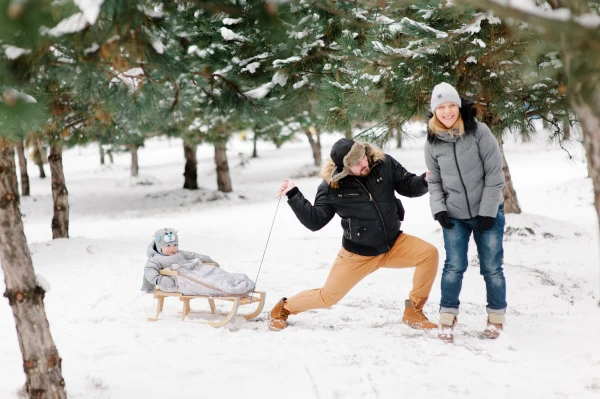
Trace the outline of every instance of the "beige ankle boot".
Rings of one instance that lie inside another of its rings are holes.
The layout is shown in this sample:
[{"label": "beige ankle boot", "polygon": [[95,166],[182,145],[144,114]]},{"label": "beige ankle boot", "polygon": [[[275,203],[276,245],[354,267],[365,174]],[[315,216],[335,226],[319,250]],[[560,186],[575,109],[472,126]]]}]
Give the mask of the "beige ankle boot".
[{"label": "beige ankle boot", "polygon": [[275,306],[272,310],[270,314],[269,329],[273,331],[281,331],[287,327],[287,319],[290,314],[288,310],[284,308],[284,305],[287,299],[288,298],[282,298]]},{"label": "beige ankle boot", "polygon": [[454,342],[453,331],[455,325],[457,321],[456,315],[449,313],[440,313],[440,331],[438,334],[439,339],[445,342],[452,343]]},{"label": "beige ankle boot", "polygon": [[500,333],[503,329],[503,325],[505,320],[504,314],[490,313],[488,316],[487,326],[483,333],[483,337],[491,339],[495,339],[499,337]]},{"label": "beige ankle boot", "polygon": [[405,309],[402,321],[411,327],[415,329],[425,330],[428,329],[436,329],[438,328],[437,324],[430,322],[424,314],[422,309],[425,303],[425,300],[419,302],[414,302],[410,300],[405,300]]}]

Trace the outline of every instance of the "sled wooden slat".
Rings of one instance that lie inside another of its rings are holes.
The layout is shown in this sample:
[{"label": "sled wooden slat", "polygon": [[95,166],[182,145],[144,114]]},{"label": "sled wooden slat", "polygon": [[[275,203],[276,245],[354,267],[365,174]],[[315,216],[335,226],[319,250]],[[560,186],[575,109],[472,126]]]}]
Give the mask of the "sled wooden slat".
[{"label": "sled wooden slat", "polygon": [[[208,296],[202,295],[185,295],[179,292],[179,288],[176,283],[177,292],[165,292],[161,291],[157,288],[153,293],[154,297],[157,301],[156,314],[154,318],[148,318],[148,321],[158,321],[163,309],[164,301],[165,297],[178,297],[183,304],[182,319],[184,321],[189,314],[207,314],[203,312],[195,312],[191,311],[190,301],[193,299],[207,299],[210,307],[211,314],[215,314],[215,300],[220,300],[232,302],[231,310],[227,313],[218,315],[226,316],[222,320],[211,322],[207,321],[198,323],[208,324],[214,327],[220,327],[225,325],[231,321],[237,313],[239,306],[249,305],[257,303],[257,307],[255,311],[249,314],[239,314],[249,320],[251,320],[260,314],[264,307],[266,297],[266,293],[261,291],[255,291],[253,296],[233,297]],[[160,270],[159,274],[176,277],[179,272],[171,270]]]}]

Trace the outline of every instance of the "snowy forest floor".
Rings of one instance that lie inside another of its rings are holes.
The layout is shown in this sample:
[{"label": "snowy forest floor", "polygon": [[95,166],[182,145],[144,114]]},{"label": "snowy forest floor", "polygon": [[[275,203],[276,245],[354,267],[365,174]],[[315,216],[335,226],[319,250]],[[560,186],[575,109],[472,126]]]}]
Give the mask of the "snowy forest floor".
[{"label": "snowy forest floor", "polygon": [[[45,302],[53,337],[63,361],[63,373],[70,398],[300,398],[590,398],[600,398],[600,359],[599,252],[598,223],[593,207],[592,187],[578,145],[572,149],[576,159],[568,160],[565,152],[539,138],[528,144],[509,138],[504,148],[523,213],[506,215],[505,261],[509,306],[504,334],[496,342],[478,338],[485,325],[485,288],[472,241],[469,254],[470,264],[463,285],[461,312],[454,345],[438,341],[435,332],[418,332],[401,323],[404,303],[411,286],[412,270],[380,270],[365,279],[336,306],[290,317],[290,328],[277,334],[267,329],[267,314],[279,298],[322,285],[339,248],[342,236],[338,217],[316,234],[302,226],[282,199],[256,289],[268,292],[263,313],[251,322],[239,317],[222,329],[179,320],[180,301],[166,300],[162,322],[149,323],[156,304],[151,295],[140,292],[146,249],[156,228],[173,227],[179,230],[180,248],[210,255],[227,271],[243,273],[255,280],[277,203],[274,197],[283,177],[292,177],[308,199],[313,200],[320,179],[314,176],[310,147],[303,139],[276,150],[270,143],[260,143],[258,159],[249,159],[252,142],[233,139],[228,146],[234,193],[217,193],[212,147],[205,145],[198,148],[199,191],[183,191],[183,154],[181,140],[153,139],[140,150],[140,178],[129,178],[129,154],[115,155],[115,164],[100,166],[97,146],[64,151],[64,165],[70,203],[70,239],[51,240],[52,202],[49,179],[39,179],[35,165],[29,162],[32,197],[21,198],[25,229],[36,272],[51,283]],[[0,398],[17,398],[25,379],[12,311],[5,300],[0,303]],[[439,285],[444,256],[441,228],[430,216],[428,196],[403,200],[407,213],[402,230],[436,244],[441,254],[440,270],[425,313],[438,322]],[[425,171],[422,136],[402,149],[385,149],[414,174]],[[328,135],[322,137],[324,158],[338,136]],[[209,309],[199,301],[191,303],[193,309]]]}]

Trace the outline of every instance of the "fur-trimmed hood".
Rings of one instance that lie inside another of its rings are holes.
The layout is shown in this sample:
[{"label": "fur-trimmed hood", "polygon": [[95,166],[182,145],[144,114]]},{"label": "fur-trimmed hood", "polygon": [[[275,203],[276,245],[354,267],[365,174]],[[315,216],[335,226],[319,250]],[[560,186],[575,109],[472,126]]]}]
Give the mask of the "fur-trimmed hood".
[{"label": "fur-trimmed hood", "polygon": [[[339,182],[332,182],[332,177],[341,172],[330,157],[325,162],[321,169],[320,175],[330,187],[335,188],[339,188]],[[381,162],[385,159],[385,155],[384,151],[380,148],[365,142],[360,142],[356,142],[364,145],[365,149],[365,153],[368,157],[370,166],[372,167],[379,162]]]},{"label": "fur-trimmed hood", "polygon": [[[465,135],[473,133],[477,128],[477,122],[476,118],[477,114],[477,111],[475,107],[475,101],[471,99],[460,96],[462,104],[460,110],[460,114],[464,124],[465,131]],[[428,142],[433,143],[436,138],[436,134],[430,130],[428,125],[429,121],[433,116],[433,112],[429,112],[427,120],[427,138]]]}]

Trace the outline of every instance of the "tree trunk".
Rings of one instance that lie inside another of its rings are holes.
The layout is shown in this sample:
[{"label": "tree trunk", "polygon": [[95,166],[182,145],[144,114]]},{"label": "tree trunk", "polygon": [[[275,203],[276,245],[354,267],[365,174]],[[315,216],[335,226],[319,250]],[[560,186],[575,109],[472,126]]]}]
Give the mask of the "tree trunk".
[{"label": "tree trunk", "polygon": [[351,129],[346,129],[344,133],[345,137],[349,139],[353,139],[352,133]]},{"label": "tree trunk", "polygon": [[184,169],[184,182],[183,189],[189,189],[194,190],[198,189],[197,174],[197,157],[196,152],[197,148],[196,144],[190,143],[189,144],[185,139],[183,143],[184,151],[184,156],[186,161]]},{"label": "tree trunk", "polygon": [[46,178],[46,175],[44,169],[44,164],[39,144],[37,140],[32,138],[31,142],[33,146],[33,154],[34,160],[39,169],[39,172],[40,178]]},{"label": "tree trunk", "polygon": [[99,150],[100,160],[100,164],[103,165],[105,164],[105,152],[103,147],[102,144],[99,143]]},{"label": "tree trunk", "polygon": [[258,157],[257,152],[257,136],[256,131],[253,136],[253,147],[252,158],[256,158]]},{"label": "tree trunk", "polygon": [[27,169],[27,160],[25,154],[25,150],[23,140],[19,139],[17,146],[17,152],[19,163],[19,168],[21,180],[21,190],[22,196],[30,196],[30,187],[28,174]]},{"label": "tree trunk", "polygon": [[136,178],[139,174],[138,152],[138,146],[132,145],[128,145],[129,149],[131,153],[131,176]]},{"label": "tree trunk", "polygon": [[521,211],[518,201],[516,192],[513,185],[508,165],[504,154],[503,143],[502,139],[498,139],[502,156],[503,164],[503,170],[505,179],[505,183],[504,187],[502,191],[504,199],[504,207],[505,213],[514,213],[518,214],[522,212]]},{"label": "tree trunk", "polygon": [[401,149],[403,145],[403,140],[404,136],[402,131],[400,130],[399,129],[396,133],[396,147],[397,149]]},{"label": "tree trunk", "polygon": [[[583,142],[586,152],[586,156],[589,176],[592,180],[594,192],[594,203],[600,227],[600,111],[597,105],[592,102],[588,102],[580,92],[570,93],[571,104],[578,117],[579,122],[583,133]],[[596,91],[596,98],[600,98],[600,86]]]},{"label": "tree trunk", "polygon": [[51,225],[52,227],[53,239],[62,238],[69,238],[68,227],[69,229],[69,208],[68,193],[65,181],[62,160],[62,148],[59,142],[51,143],[50,150],[50,155],[48,158],[51,173],[52,193],[54,208],[54,212]]},{"label": "tree trunk", "polygon": [[563,122],[563,136],[564,140],[569,140],[571,136],[571,128],[568,114],[567,116],[564,117]]},{"label": "tree trunk", "polygon": [[107,151],[107,153],[109,160],[110,164],[114,164],[114,157],[113,159],[112,149],[109,149],[109,151]]},{"label": "tree trunk", "polygon": [[[503,164],[503,171],[505,179],[505,184],[502,191],[504,200],[504,209],[505,213],[514,213],[519,214],[521,211],[518,201],[516,191],[514,188],[509,168],[504,153],[503,142],[502,138],[496,136],[501,152]],[[495,115],[491,113],[487,113],[482,117],[482,122],[487,124],[490,127],[494,126]]]},{"label": "tree trunk", "polygon": [[229,170],[226,151],[226,142],[219,142],[214,144],[215,150],[215,160],[217,176],[217,182],[219,191],[227,193],[232,191],[232,187]]},{"label": "tree trunk", "polygon": [[[321,149],[320,136],[318,132],[315,128],[311,126],[305,133],[311,146],[314,161],[314,165],[318,167],[321,165],[322,160],[321,153]],[[316,141],[315,139],[316,136]]]},{"label": "tree trunk", "polygon": [[15,321],[18,339],[23,361],[23,367],[26,377],[26,391],[30,398],[59,399],[66,398],[65,383],[62,374],[62,360],[53,341],[43,302],[45,291],[37,283],[35,274],[25,235],[19,207],[16,171],[14,161],[14,152],[11,146],[3,140],[0,144],[0,254],[6,289],[4,296],[8,298]]}]

